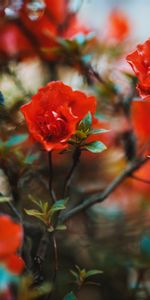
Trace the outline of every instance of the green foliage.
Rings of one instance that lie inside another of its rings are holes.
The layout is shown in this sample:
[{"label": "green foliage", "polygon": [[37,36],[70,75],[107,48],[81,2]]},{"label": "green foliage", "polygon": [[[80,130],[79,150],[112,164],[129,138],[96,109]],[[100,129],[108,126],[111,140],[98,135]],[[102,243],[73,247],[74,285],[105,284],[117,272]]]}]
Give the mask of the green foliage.
[{"label": "green foliage", "polygon": [[85,143],[85,141],[89,136],[98,134],[105,133],[109,132],[109,130],[101,128],[99,129],[90,128],[92,127],[92,115],[89,111],[88,113],[79,123],[77,128],[76,133],[69,142],[73,145],[76,145],[83,150],[87,150],[93,153],[99,153],[107,149],[106,145],[99,141],[94,141],[89,143]]},{"label": "green foliage", "polygon": [[52,285],[48,283],[44,283],[39,286],[35,287],[33,287],[33,278],[30,276],[26,277],[22,277],[19,287],[17,300],[32,300],[39,299],[39,297],[44,296],[51,292],[52,288]]},{"label": "green foliage", "polygon": [[7,202],[11,201],[11,198],[10,197],[4,196],[0,194],[0,203]]},{"label": "green foliage", "polygon": [[8,148],[16,146],[19,144],[20,144],[26,141],[28,137],[28,134],[26,133],[22,134],[20,134],[14,135],[9,138],[7,142],[5,142],[5,147],[9,147]]},{"label": "green foliage", "polygon": [[80,130],[84,132],[88,131],[91,127],[92,123],[92,116],[90,112],[88,112],[88,113],[80,122],[78,126],[78,130],[80,131]]},{"label": "green foliage", "polygon": [[87,144],[84,144],[84,149],[85,149],[93,153],[100,153],[107,149],[106,145],[103,143],[99,141],[95,141]]},{"label": "green foliage", "polygon": [[55,227],[55,217],[57,213],[66,208],[65,203],[66,203],[66,199],[62,199],[58,200],[52,205],[51,206],[47,203],[49,202],[42,202],[41,200],[37,199],[36,199],[31,195],[29,195],[30,200],[39,208],[37,209],[25,209],[26,214],[27,214],[30,216],[32,216],[42,221],[46,226],[48,231],[51,232],[55,230],[61,230],[61,231],[66,229],[66,226],[62,224],[60,224]]},{"label": "green foliage", "polygon": [[74,278],[74,282],[76,283],[78,287],[80,287],[84,284],[93,284],[93,281],[87,281],[88,278],[89,280],[89,277],[96,275],[102,274],[103,272],[104,271],[93,269],[88,271],[85,269],[80,269],[80,267],[76,265],[75,268],[75,270],[72,270],[70,271]]},{"label": "green foliage", "polygon": [[77,300],[77,299],[74,293],[72,291],[66,295],[63,299],[64,300]]}]

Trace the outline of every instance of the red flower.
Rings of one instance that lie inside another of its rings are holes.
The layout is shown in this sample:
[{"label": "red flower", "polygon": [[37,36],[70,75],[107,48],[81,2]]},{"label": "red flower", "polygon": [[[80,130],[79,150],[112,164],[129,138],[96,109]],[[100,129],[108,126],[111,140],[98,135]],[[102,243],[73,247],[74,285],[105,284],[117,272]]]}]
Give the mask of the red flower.
[{"label": "red flower", "polygon": [[47,8],[48,12],[49,12],[51,17],[54,23],[55,22],[57,24],[63,24],[67,16],[68,12],[67,6],[68,4],[68,0],[45,0],[45,1]]},{"label": "red flower", "polygon": [[127,56],[127,61],[129,62],[135,73],[138,78],[139,82],[138,86],[137,86],[141,96],[144,97],[145,97],[148,95],[150,95],[150,39],[148,39],[145,43],[137,46],[137,50],[133,52]]},{"label": "red flower", "polygon": [[132,101],[131,112],[131,119],[133,126],[137,139],[138,144],[140,148],[140,150],[142,150],[146,153],[148,152],[150,155],[150,97],[149,100],[143,101],[145,100],[138,100]]},{"label": "red flower", "polygon": [[39,89],[38,93],[32,97],[31,102],[22,106],[21,109],[25,117],[30,132],[35,140],[39,141],[44,147],[48,151],[55,149],[65,149],[68,145],[68,141],[75,132],[77,124],[88,112],[91,112],[92,116],[95,112],[96,106],[96,102],[94,96],[87,96],[83,93],[79,91],[74,91],[68,86],[59,81],[49,83],[46,87]]},{"label": "red flower", "polygon": [[110,14],[109,19],[108,30],[108,34],[110,38],[118,42],[120,42],[124,40],[128,37],[130,30],[130,28],[128,20],[125,14],[122,12],[118,10],[113,10]]},{"label": "red flower", "polygon": [[88,29],[81,25],[79,21],[75,15],[70,13],[67,6],[68,1],[62,0],[55,1],[53,0],[46,0],[46,6],[45,11],[42,16],[34,20],[30,19],[26,8],[29,1],[30,0],[26,0],[20,12],[20,18],[23,25],[29,32],[33,42],[40,52],[41,56],[46,59],[51,60],[55,59],[58,54],[57,53],[56,48],[59,49],[59,44],[56,38],[63,38],[72,39],[76,35],[80,33],[86,34],[90,33]]},{"label": "red flower", "polygon": [[4,263],[9,270],[10,271],[18,274],[23,269],[24,265],[24,263],[22,259],[15,254],[21,245],[23,237],[22,227],[18,224],[13,222],[9,216],[3,215],[1,216],[0,217],[0,263]]},{"label": "red flower", "polygon": [[5,264],[8,270],[11,272],[15,274],[20,274],[23,269],[25,265],[23,259],[21,257],[14,254],[12,254],[12,255],[8,257],[5,261]]},{"label": "red flower", "polygon": [[18,59],[23,58],[27,56],[32,54],[33,56],[33,49],[31,45],[31,44],[27,38],[21,31],[19,27],[13,22],[3,22],[1,23],[0,24],[0,35],[1,39],[0,46],[0,58],[3,59]]}]

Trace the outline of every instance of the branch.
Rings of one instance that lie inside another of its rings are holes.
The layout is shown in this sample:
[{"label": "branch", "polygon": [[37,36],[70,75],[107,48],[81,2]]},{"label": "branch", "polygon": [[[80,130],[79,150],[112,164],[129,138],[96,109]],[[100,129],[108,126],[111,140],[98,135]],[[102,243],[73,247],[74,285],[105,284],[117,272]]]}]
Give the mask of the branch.
[{"label": "branch", "polygon": [[56,196],[52,186],[53,180],[53,172],[52,157],[52,152],[50,152],[52,151],[48,152],[48,156],[49,172],[49,191],[53,204],[56,200]]},{"label": "branch", "polygon": [[59,221],[62,222],[66,221],[75,215],[87,209],[93,205],[104,201],[121,183],[135,171],[148,161],[148,160],[147,156],[146,158],[142,158],[138,160],[136,160],[131,163],[123,170],[119,176],[117,176],[103,192],[95,194],[90,196],[81,203],[74,208],[64,214],[65,215],[60,216]]},{"label": "branch", "polygon": [[63,194],[63,198],[65,198],[67,196],[68,192],[72,179],[72,178],[74,174],[74,172],[78,164],[80,159],[81,151],[79,148],[76,148],[73,154],[73,162],[68,174],[67,174],[64,185]]}]

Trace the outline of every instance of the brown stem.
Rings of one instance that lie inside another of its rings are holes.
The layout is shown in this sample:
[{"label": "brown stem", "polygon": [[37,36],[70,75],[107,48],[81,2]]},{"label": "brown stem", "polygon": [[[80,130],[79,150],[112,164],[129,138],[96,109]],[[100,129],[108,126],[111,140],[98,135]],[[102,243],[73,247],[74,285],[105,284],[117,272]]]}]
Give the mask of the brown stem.
[{"label": "brown stem", "polygon": [[75,215],[87,209],[93,205],[97,203],[103,202],[121,183],[135,171],[148,161],[148,160],[147,156],[146,158],[142,158],[134,161],[127,166],[126,169],[123,170],[120,175],[116,177],[104,191],[100,193],[97,193],[86,198],[82,203],[78,205],[74,208],[64,214],[65,215],[60,216],[59,221],[62,222],[66,221]]},{"label": "brown stem", "polygon": [[44,280],[43,275],[42,269],[45,258],[46,255],[49,242],[49,239],[47,229],[42,236],[40,240],[40,241],[35,258],[34,259],[34,279],[35,283],[38,283]]},{"label": "brown stem", "polygon": [[52,152],[50,151],[48,152],[48,156],[49,172],[49,191],[53,204],[56,200],[56,196],[52,186],[53,180],[53,172],[52,157]]},{"label": "brown stem", "polygon": [[53,242],[54,256],[55,270],[54,276],[53,278],[54,282],[56,280],[56,276],[59,268],[58,261],[58,251],[56,237],[54,232],[53,234],[53,238],[52,236]]},{"label": "brown stem", "polygon": [[79,162],[80,157],[81,153],[80,149],[78,148],[76,148],[73,154],[73,162],[71,167],[66,177],[63,191],[63,197],[64,199],[67,195],[69,191],[69,189],[73,175],[74,175],[74,172]]}]

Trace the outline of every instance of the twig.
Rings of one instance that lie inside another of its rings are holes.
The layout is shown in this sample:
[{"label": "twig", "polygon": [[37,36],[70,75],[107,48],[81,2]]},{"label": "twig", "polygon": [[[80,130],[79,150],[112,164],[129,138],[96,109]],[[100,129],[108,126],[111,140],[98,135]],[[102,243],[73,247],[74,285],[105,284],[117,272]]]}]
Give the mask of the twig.
[{"label": "twig", "polygon": [[54,255],[55,270],[53,278],[53,281],[57,280],[56,279],[57,272],[59,268],[58,261],[58,251],[56,237],[54,232],[53,234],[53,238],[52,236],[53,241]]},{"label": "twig", "polygon": [[34,279],[35,283],[38,283],[44,280],[42,272],[42,269],[45,258],[46,255],[49,242],[49,238],[47,230],[46,230],[42,236],[40,240],[40,241],[35,258],[34,259]]},{"label": "twig", "polygon": [[150,184],[150,180],[144,179],[135,175],[133,175],[129,176],[133,179],[134,179],[146,184]]},{"label": "twig", "polygon": [[74,174],[74,172],[76,168],[80,158],[81,152],[79,148],[76,148],[73,154],[73,162],[71,167],[66,177],[63,191],[63,197],[65,198],[67,196],[68,192],[71,182],[72,178]]},{"label": "twig", "polygon": [[52,157],[52,152],[50,151],[49,150],[48,155],[49,171],[49,191],[51,198],[53,202],[53,204],[56,200],[56,196],[52,186],[53,180],[53,172]]},{"label": "twig", "polygon": [[21,224],[23,223],[22,219],[21,214],[20,215],[18,211],[12,203],[11,201],[8,201],[7,204],[17,219]]},{"label": "twig", "polygon": [[66,221],[75,215],[87,209],[93,205],[97,203],[103,202],[121,183],[135,171],[148,161],[148,160],[147,156],[146,158],[142,158],[134,161],[126,167],[127,168],[123,170],[119,176],[115,178],[112,182],[103,192],[95,194],[90,196],[86,199],[80,204],[74,208],[67,212],[63,215],[60,216],[59,221],[62,222]]}]

